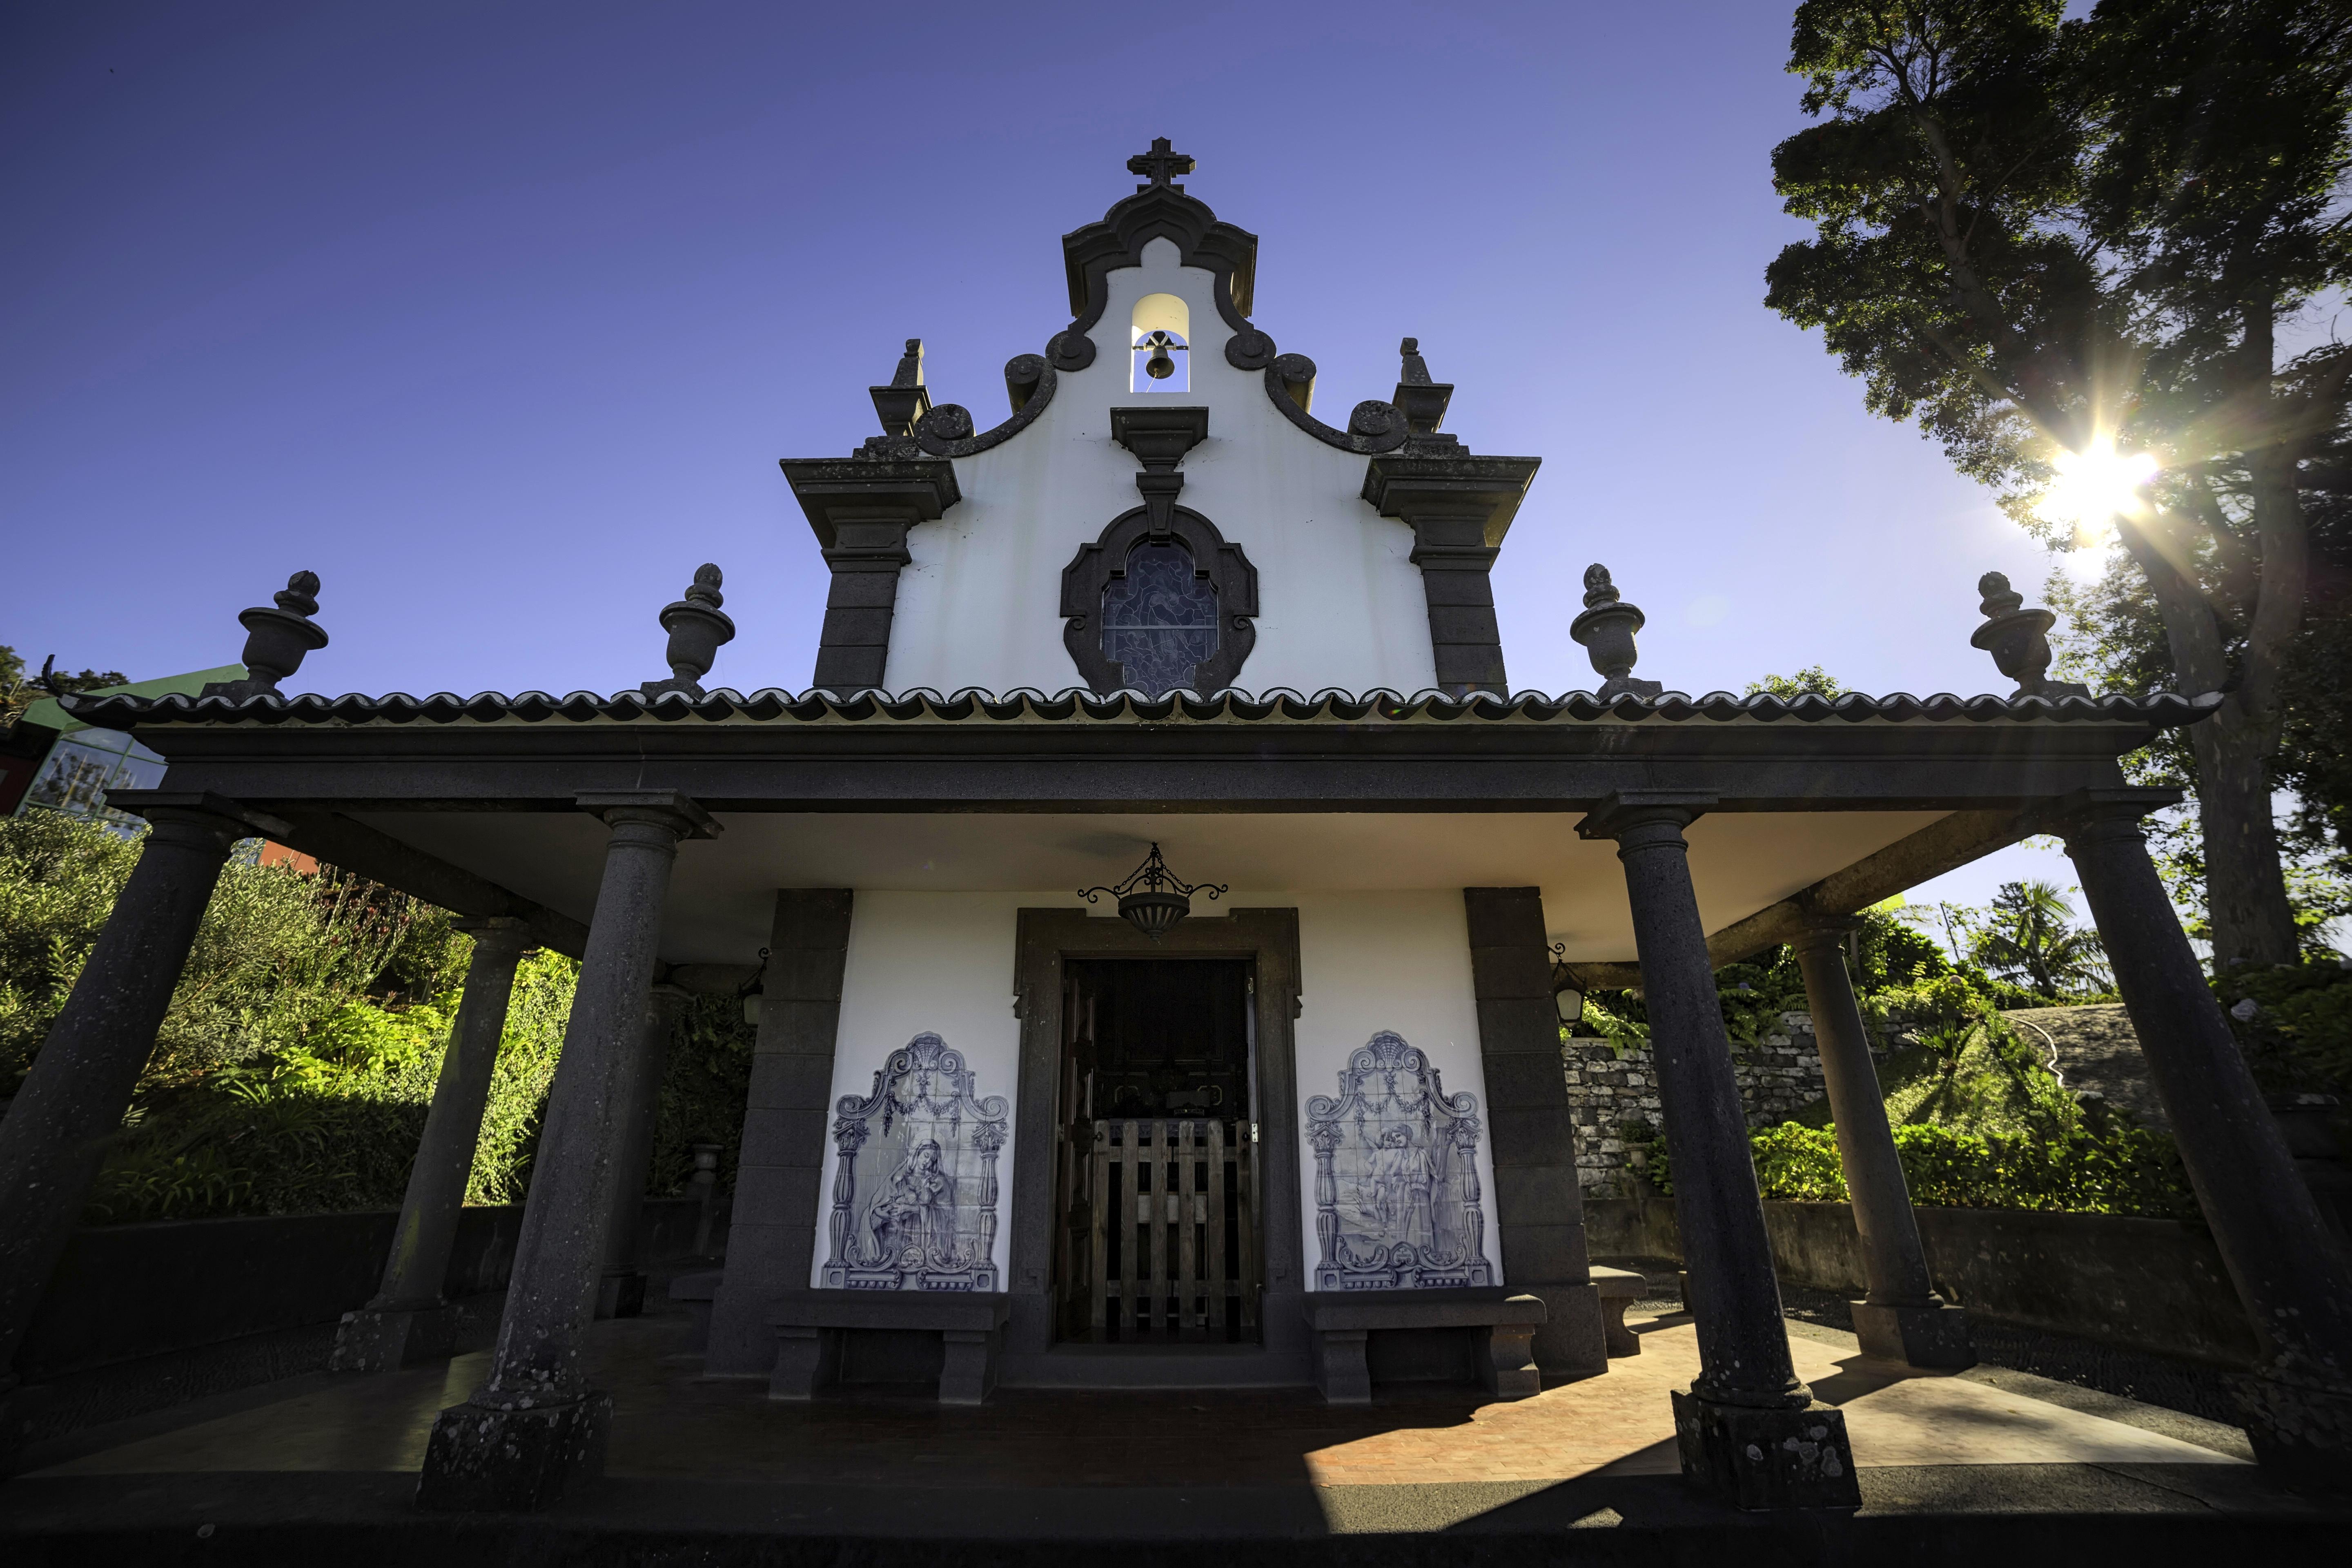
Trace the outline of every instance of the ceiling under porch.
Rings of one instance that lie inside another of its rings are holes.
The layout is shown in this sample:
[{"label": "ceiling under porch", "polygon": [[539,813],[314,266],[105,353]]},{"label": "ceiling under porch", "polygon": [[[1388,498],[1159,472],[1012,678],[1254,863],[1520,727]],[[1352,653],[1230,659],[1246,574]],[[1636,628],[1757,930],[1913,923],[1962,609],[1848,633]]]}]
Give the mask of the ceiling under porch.
[{"label": "ceiling under porch", "polygon": [[[1082,908],[1073,890],[1123,878],[1155,842],[1187,880],[1230,883],[1233,891],[1219,904],[1195,900],[1199,911],[1275,902],[1301,892],[1539,885],[1549,931],[1572,963],[1631,962],[1635,949],[1613,843],[1578,838],[1580,813],[1105,814],[721,813],[719,838],[682,844],[667,905],[662,956],[668,964],[750,964],[766,942],[776,888],[845,887],[867,890],[1035,891],[1043,903]],[[1703,816],[1688,829],[1694,879],[1705,929],[1716,933],[1947,817],[1943,811],[1723,813]],[[362,823],[584,923],[592,913],[607,830],[587,813],[352,812]]]}]

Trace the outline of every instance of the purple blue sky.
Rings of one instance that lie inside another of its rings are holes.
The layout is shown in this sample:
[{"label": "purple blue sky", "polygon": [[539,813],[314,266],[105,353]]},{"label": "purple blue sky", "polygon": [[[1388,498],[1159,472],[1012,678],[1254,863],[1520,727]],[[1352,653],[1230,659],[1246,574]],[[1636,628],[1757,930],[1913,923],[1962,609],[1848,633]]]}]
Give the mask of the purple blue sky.
[{"label": "purple blue sky", "polygon": [[[1759,0],[1570,4],[834,6],[669,4],[299,5],[16,4],[0,21],[0,643],[145,678],[231,661],[242,642],[234,616],[302,567],[319,572],[331,642],[290,690],[614,689],[662,673],[656,613],[705,559],[721,563],[740,631],[710,679],[742,689],[807,684],[827,577],[774,460],[846,452],[875,427],[864,388],[887,377],[904,337],[924,337],[934,395],[990,411],[1002,401],[999,368],[1067,321],[1057,238],[1134,188],[1123,161],[1161,133],[1200,160],[1187,187],[1261,240],[1255,320],[1320,366],[1318,404],[1386,395],[1406,332],[1458,389],[1447,424],[1475,449],[1545,458],[1496,576],[1513,684],[1561,691],[1595,681],[1567,630],[1585,563],[1600,559],[1649,616],[1641,673],[1696,693],[1816,663],[1866,690],[1986,691],[2002,683],[1968,640],[1983,570],[2039,584],[2049,560],[1912,430],[1873,419],[1820,342],[1762,308],[1764,265],[1804,227],[1780,214],[1768,177],[1771,145],[1803,123],[1785,60],[1790,7]],[[1927,892],[1980,900],[2000,879],[2064,864],[2021,848]]]}]

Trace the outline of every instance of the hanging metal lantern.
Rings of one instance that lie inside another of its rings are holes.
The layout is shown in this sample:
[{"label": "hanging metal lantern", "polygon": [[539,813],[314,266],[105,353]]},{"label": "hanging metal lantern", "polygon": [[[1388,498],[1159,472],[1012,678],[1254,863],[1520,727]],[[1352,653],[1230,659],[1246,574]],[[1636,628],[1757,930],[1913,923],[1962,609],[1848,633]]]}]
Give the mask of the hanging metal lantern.
[{"label": "hanging metal lantern", "polygon": [[1557,1013],[1560,1023],[1571,1030],[1580,1023],[1585,995],[1583,986],[1565,960],[1565,942],[1551,945],[1551,979]]},{"label": "hanging metal lantern", "polygon": [[1119,884],[1080,889],[1077,895],[1091,904],[1097,902],[1101,894],[1115,896],[1121,918],[1155,942],[1192,912],[1191,895],[1203,891],[1213,901],[1229,889],[1226,884],[1185,884],[1169,870],[1155,841],[1144,863]]},{"label": "hanging metal lantern", "polygon": [[751,975],[739,989],[737,994],[745,1023],[756,1026],[761,1021],[764,975],[771,950],[764,947],[759,952],[759,962]]}]

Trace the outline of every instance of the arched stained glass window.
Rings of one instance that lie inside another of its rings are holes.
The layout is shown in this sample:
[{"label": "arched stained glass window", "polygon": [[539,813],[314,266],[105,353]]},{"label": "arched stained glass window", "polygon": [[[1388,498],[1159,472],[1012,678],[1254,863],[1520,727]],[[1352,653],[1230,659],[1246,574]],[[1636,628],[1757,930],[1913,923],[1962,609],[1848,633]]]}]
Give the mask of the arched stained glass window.
[{"label": "arched stained glass window", "polygon": [[1219,643],[1218,607],[1214,588],[1197,571],[1190,552],[1178,542],[1140,542],[1129,553],[1125,577],[1112,579],[1103,590],[1102,647],[1105,658],[1122,668],[1121,685],[1154,695],[1194,687],[1196,668],[1215,655]]}]

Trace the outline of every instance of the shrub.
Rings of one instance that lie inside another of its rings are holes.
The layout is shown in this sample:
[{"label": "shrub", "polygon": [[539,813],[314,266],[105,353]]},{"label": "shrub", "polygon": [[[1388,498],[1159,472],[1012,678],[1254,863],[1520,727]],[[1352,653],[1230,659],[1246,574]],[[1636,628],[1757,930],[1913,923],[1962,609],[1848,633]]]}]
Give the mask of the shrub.
[{"label": "shrub", "polygon": [[[2195,1220],[2200,1213],[2169,1137],[2123,1123],[2095,1131],[2080,1127],[2057,1137],[1987,1135],[1930,1124],[1911,1124],[1895,1128],[1895,1142],[1913,1202],[1921,1205],[2116,1214]],[[1848,1195],[1833,1128],[1815,1129],[1787,1123],[1753,1133],[1750,1143],[1762,1196],[1781,1201],[1845,1201]]]},{"label": "shrub", "polygon": [[2326,960],[2274,966],[2234,966],[2214,980],[2211,986],[2229,1016],[2250,1066],[2264,1090],[2273,1093],[2321,1092],[2352,1096],[2352,970]]}]

